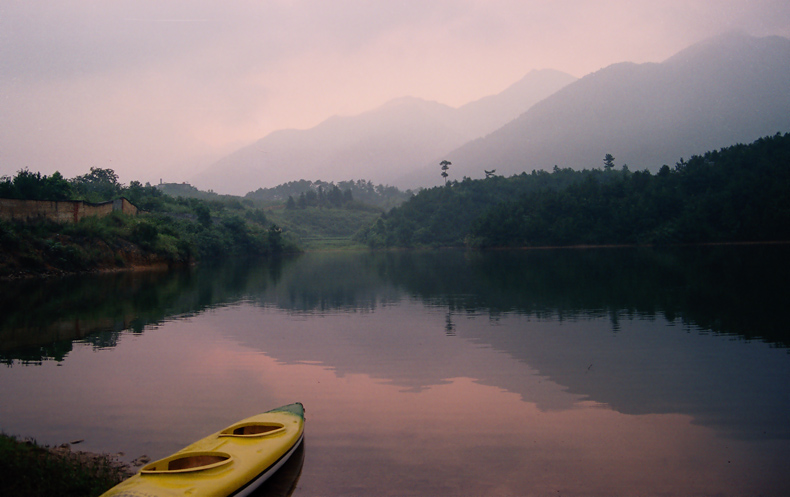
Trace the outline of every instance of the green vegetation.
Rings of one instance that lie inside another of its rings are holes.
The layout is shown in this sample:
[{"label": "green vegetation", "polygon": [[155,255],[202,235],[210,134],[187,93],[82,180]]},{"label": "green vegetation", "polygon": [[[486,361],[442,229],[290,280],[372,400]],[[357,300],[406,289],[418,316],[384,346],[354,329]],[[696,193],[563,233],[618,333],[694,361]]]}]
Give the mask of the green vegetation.
[{"label": "green vegetation", "polygon": [[[577,171],[555,167],[553,172],[535,171],[505,178],[486,170],[486,179],[454,181],[414,194],[360,180],[337,183],[299,181],[253,192],[243,198],[200,191],[186,184],[168,186],[184,195],[173,197],[160,188],[134,181],[122,186],[113,170],[92,168],[89,173],[69,180],[56,173],[49,177],[25,170],[0,180],[0,197],[47,200],[79,199],[100,203],[123,195],[145,212],[133,217],[116,214],[103,218],[86,218],[76,224],[0,222],[0,275],[114,268],[156,263],[181,264],[235,256],[269,257],[306,248],[471,246],[484,247],[702,243],[789,240],[790,228],[790,134],[778,134],[747,145],[737,145],[678,162],[673,168],[664,165],[657,174],[614,167],[614,155],[605,154],[603,168]],[[408,200],[382,214],[379,205],[396,204]]]},{"label": "green vegetation", "polygon": [[327,208],[311,207],[271,210],[266,212],[270,219],[279,225],[290,234],[300,247],[307,249],[329,249],[365,247],[352,241],[354,234],[363,228],[372,224],[381,214],[380,210],[372,208],[352,208]]},{"label": "green vegetation", "polygon": [[34,222],[0,222],[0,254],[0,275],[49,272],[78,271],[145,265],[155,263],[182,264],[231,256],[275,256],[281,253],[299,251],[293,239],[267,217],[264,211],[234,197],[211,200],[168,196],[152,186],[133,181],[128,187],[120,184],[113,170],[91,168],[91,173],[66,181],[57,172],[50,177],[22,170],[13,178],[4,178],[0,183],[0,197],[45,200],[79,199],[94,202],[100,202],[123,196],[145,211],[136,217],[115,213],[104,218],[88,217],[75,224],[63,224],[45,220]]},{"label": "green vegetation", "polygon": [[271,257],[283,253],[297,252],[302,247],[312,249],[343,249],[365,246],[352,241],[353,234],[374,222],[383,209],[372,204],[392,207],[412,194],[362,180],[337,183],[299,181],[249,194],[246,198],[201,191],[187,184],[170,183],[154,186],[133,181],[127,186],[120,183],[114,170],[91,168],[89,173],[72,179],[64,179],[58,172],[49,177],[23,170],[13,177],[0,178],[0,197],[39,200],[83,200],[94,204],[124,196],[142,211],[137,217],[116,213],[104,218],[86,218],[75,224],[64,224],[43,220],[35,222],[0,222],[0,275],[72,272],[164,263],[171,265],[233,257]]},{"label": "green vegetation", "polygon": [[300,180],[279,185],[273,188],[261,188],[246,195],[245,199],[263,202],[269,204],[291,204],[290,208],[303,208],[313,206],[330,206],[339,207],[343,205],[353,208],[375,207],[382,209],[388,209],[399,205],[408,199],[413,193],[409,190],[404,192],[392,186],[376,185],[369,181],[360,180],[342,181],[336,184],[332,182]]},{"label": "green vegetation", "polygon": [[161,183],[155,187],[161,192],[173,197],[196,198],[206,200],[219,200],[223,197],[232,197],[230,196],[221,196],[211,191],[202,191],[195,187],[187,183]]},{"label": "green vegetation", "polygon": [[30,199],[51,200],[68,200],[73,192],[70,183],[62,177],[61,173],[55,172],[51,177],[43,176],[39,173],[33,173],[27,170],[22,170],[13,178],[3,178],[0,182],[0,198]]},{"label": "green vegetation", "polygon": [[602,171],[577,171],[556,168],[553,174],[541,171],[505,178],[493,175],[484,180],[473,180],[466,178],[461,182],[456,181],[448,182],[446,186],[423,190],[411,197],[409,201],[383,214],[375,223],[356,234],[355,240],[375,248],[383,247],[442,246],[463,246],[472,224],[480,215],[503,201],[541,190],[562,190],[586,175],[601,175]]},{"label": "green vegetation", "polygon": [[130,475],[107,457],[83,457],[67,452],[57,452],[30,442],[19,441],[12,437],[0,433],[0,494],[19,497],[42,497],[46,496],[79,497],[98,496]]},{"label": "green vegetation", "polygon": [[[403,192],[394,187],[379,185],[375,186],[369,181],[345,181],[337,183],[329,182],[300,180],[279,185],[272,188],[261,188],[248,194],[243,198],[202,191],[186,183],[166,183],[156,186],[157,190],[172,196],[207,200],[247,211],[246,219],[262,223],[266,220],[280,226],[292,242],[305,249],[334,249],[360,248],[365,246],[352,241],[353,235],[361,229],[371,224],[381,213],[383,208],[398,205],[411,196],[411,191]],[[199,206],[199,221],[205,225],[207,213]]]},{"label": "green vegetation", "polygon": [[604,159],[604,169],[577,171],[555,167],[553,172],[535,171],[507,178],[493,177],[481,180],[452,181],[445,186],[422,191],[402,205],[387,212],[371,226],[359,232],[354,239],[373,247],[462,246],[483,247],[701,243],[790,240],[790,134],[778,134],[747,145],[737,145],[679,161],[673,169],[665,165],[656,173],[613,169],[614,157],[609,153]]}]

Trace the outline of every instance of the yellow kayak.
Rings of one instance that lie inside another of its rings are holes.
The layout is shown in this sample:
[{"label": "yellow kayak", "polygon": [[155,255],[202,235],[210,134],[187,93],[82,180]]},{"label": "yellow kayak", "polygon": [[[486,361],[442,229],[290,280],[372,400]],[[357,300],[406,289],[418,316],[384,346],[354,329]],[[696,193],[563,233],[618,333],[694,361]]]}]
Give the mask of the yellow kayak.
[{"label": "yellow kayak", "polygon": [[294,403],[245,419],[190,445],[170,456],[143,466],[140,472],[104,493],[102,497],[232,496],[239,497],[249,495],[287,461],[302,443],[304,428],[304,410],[302,404]]}]

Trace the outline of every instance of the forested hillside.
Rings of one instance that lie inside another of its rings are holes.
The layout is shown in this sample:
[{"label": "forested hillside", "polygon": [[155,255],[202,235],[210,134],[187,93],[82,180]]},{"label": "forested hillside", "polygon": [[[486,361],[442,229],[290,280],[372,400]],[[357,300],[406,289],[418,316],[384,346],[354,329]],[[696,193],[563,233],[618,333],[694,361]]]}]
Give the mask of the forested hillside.
[{"label": "forested hillside", "polygon": [[[369,206],[387,209],[397,206],[410,197],[412,193],[410,190],[402,191],[395,187],[380,184],[374,185],[371,181],[359,180],[353,180],[334,182],[318,181],[312,181],[304,180],[287,182],[271,188],[260,188],[246,194],[244,198],[271,203],[286,203],[291,199],[296,203],[302,196],[308,205],[319,205],[321,196],[342,195],[346,204],[352,201]],[[314,196],[314,202],[309,202],[309,196]]]},{"label": "forested hillside", "polygon": [[577,171],[555,167],[554,172],[536,171],[513,176],[449,182],[446,186],[421,191],[409,201],[385,214],[372,226],[357,234],[357,239],[373,247],[446,246],[498,247],[515,246],[562,246],[596,244],[656,244],[790,240],[790,134],[778,134],[747,145],[740,144],[680,161],[673,167],[665,165],[655,174],[613,167],[614,157],[608,156],[602,168]]},{"label": "forested hillside", "polygon": [[45,220],[30,222],[0,222],[0,276],[83,271],[126,267],[159,263],[176,264],[234,256],[271,256],[284,252],[298,250],[292,240],[259,209],[251,202],[229,197],[212,200],[169,196],[153,186],[134,181],[127,186],[118,182],[118,178],[112,169],[91,168],[88,174],[68,179],[57,173],[48,176],[22,169],[16,176],[0,178],[0,197],[33,200],[84,200],[90,202],[101,202],[124,196],[144,212],[137,216],[115,213],[104,218],[88,217],[77,222],[63,224]]}]

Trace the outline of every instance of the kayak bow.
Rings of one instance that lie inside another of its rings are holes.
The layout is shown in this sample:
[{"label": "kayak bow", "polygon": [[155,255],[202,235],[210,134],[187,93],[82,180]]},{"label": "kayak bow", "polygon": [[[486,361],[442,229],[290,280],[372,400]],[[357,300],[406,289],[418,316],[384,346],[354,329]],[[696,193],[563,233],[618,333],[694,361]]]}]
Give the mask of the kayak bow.
[{"label": "kayak bow", "polygon": [[245,419],[188,446],[172,455],[143,466],[140,472],[104,493],[101,497],[135,497],[198,496],[240,497],[249,495],[287,461],[303,441],[304,425],[304,410],[302,404],[294,403]]}]

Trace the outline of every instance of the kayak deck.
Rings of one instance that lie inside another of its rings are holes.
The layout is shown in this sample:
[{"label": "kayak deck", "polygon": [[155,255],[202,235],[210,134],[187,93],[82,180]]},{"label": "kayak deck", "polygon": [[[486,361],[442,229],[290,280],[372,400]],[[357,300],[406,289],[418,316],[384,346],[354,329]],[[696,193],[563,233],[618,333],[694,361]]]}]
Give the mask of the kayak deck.
[{"label": "kayak deck", "polygon": [[281,466],[299,446],[303,440],[304,420],[304,410],[302,404],[296,403],[266,412],[240,421],[222,430],[200,440],[169,456],[143,466],[139,473],[108,491],[103,497],[203,495],[222,496],[242,496],[250,493]]}]

